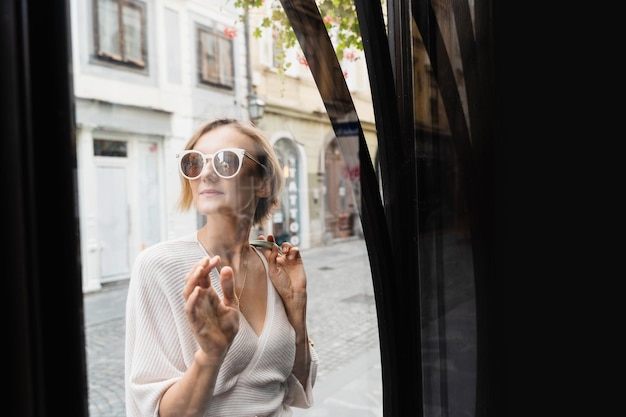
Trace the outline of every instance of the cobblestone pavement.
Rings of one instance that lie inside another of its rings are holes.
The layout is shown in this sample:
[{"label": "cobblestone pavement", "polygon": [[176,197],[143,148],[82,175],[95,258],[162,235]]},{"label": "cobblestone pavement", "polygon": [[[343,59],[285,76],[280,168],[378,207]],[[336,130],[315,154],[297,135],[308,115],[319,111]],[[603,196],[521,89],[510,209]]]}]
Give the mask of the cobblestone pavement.
[{"label": "cobblestone pavement", "polygon": [[[350,417],[382,416],[382,389],[376,312],[368,258],[364,241],[360,239],[352,239],[325,246],[303,250],[302,254],[307,271],[309,299],[307,316],[309,335],[314,341],[320,360],[317,383],[314,389],[315,405],[309,410],[294,409],[294,416],[319,417],[329,416]],[[102,290],[84,295],[90,417],[125,417],[124,402],[124,312],[127,287],[127,281],[104,286]]]}]

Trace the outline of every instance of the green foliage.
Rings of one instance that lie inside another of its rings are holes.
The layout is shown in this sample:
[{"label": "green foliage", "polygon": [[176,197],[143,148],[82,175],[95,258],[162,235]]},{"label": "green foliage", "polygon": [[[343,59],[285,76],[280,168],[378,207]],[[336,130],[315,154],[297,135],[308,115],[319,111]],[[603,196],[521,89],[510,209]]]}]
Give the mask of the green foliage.
[{"label": "green foliage", "polygon": [[[356,60],[354,52],[363,50],[356,10],[353,2],[342,0],[316,0],[317,4],[340,62],[345,56]],[[279,66],[279,72],[284,73],[290,64],[285,61],[286,51],[294,47],[300,48],[295,34],[279,0],[274,0],[271,4],[271,15],[263,18],[259,26],[252,30],[252,35],[256,38],[260,38],[264,30],[271,31],[276,47],[275,53]],[[242,11],[240,19],[245,20],[247,12],[253,9],[263,10],[264,0],[234,0],[234,6]]]}]

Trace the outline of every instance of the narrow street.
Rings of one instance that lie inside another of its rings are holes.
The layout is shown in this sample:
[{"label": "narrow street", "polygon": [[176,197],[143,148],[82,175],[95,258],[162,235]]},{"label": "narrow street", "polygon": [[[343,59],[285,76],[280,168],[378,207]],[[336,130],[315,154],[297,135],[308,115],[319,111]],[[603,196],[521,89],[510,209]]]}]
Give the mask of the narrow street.
[{"label": "narrow street", "polygon": [[[294,416],[319,417],[327,416],[356,417],[382,416],[382,388],[376,310],[368,258],[364,241],[360,239],[351,239],[303,251],[303,257],[307,270],[309,298],[308,313],[309,334],[320,358],[317,383],[314,388],[315,405],[309,410],[294,409]],[[124,318],[127,282],[106,285],[102,290],[84,295],[89,392],[90,417],[125,417],[124,404]]]}]

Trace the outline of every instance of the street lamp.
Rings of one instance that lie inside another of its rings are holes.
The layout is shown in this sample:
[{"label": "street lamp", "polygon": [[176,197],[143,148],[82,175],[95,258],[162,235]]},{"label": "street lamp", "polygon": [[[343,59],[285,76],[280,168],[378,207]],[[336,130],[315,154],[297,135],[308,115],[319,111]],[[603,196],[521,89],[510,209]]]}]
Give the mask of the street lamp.
[{"label": "street lamp", "polygon": [[253,92],[248,98],[248,110],[250,119],[255,123],[263,117],[264,113],[265,106],[265,102],[260,98]]}]

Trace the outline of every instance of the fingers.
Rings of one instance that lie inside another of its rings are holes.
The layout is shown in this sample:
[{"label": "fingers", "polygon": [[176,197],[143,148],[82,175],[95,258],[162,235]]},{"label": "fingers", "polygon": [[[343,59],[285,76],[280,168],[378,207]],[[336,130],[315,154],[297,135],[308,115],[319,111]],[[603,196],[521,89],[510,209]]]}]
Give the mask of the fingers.
[{"label": "fingers", "polygon": [[220,255],[217,255],[209,259],[209,263],[206,267],[210,270],[216,267],[220,263],[221,259],[219,256]]},{"label": "fingers", "polygon": [[185,286],[183,290],[183,294],[186,300],[190,296],[195,287],[207,288],[211,286],[211,282],[209,274],[211,270],[217,266],[220,260],[219,255],[212,258],[206,257],[195,263],[185,279]]},{"label": "fingers", "polygon": [[223,292],[223,300],[225,305],[231,307],[237,307],[238,309],[239,302],[235,294],[235,290],[234,275],[232,268],[228,266],[224,266],[220,272],[220,282]]},{"label": "fingers", "polygon": [[193,307],[197,304],[201,289],[199,286],[194,286],[186,298],[185,308],[184,309],[187,316],[193,323],[196,319],[195,311]]},{"label": "fingers", "polygon": [[[279,250],[279,249],[278,245],[274,244],[270,249],[269,255],[267,257],[270,264],[276,262],[277,257],[280,255]],[[280,249],[281,252],[283,250],[281,249]]]},{"label": "fingers", "polygon": [[269,234],[266,236],[262,235],[264,234],[259,234],[261,235],[258,235],[258,239],[261,240],[265,240],[276,243],[275,240],[275,238],[273,234]]},{"label": "fingers", "polygon": [[300,257],[300,251],[299,247],[294,246],[287,242],[283,242],[282,246],[281,247],[282,252],[288,260],[294,260]]}]

